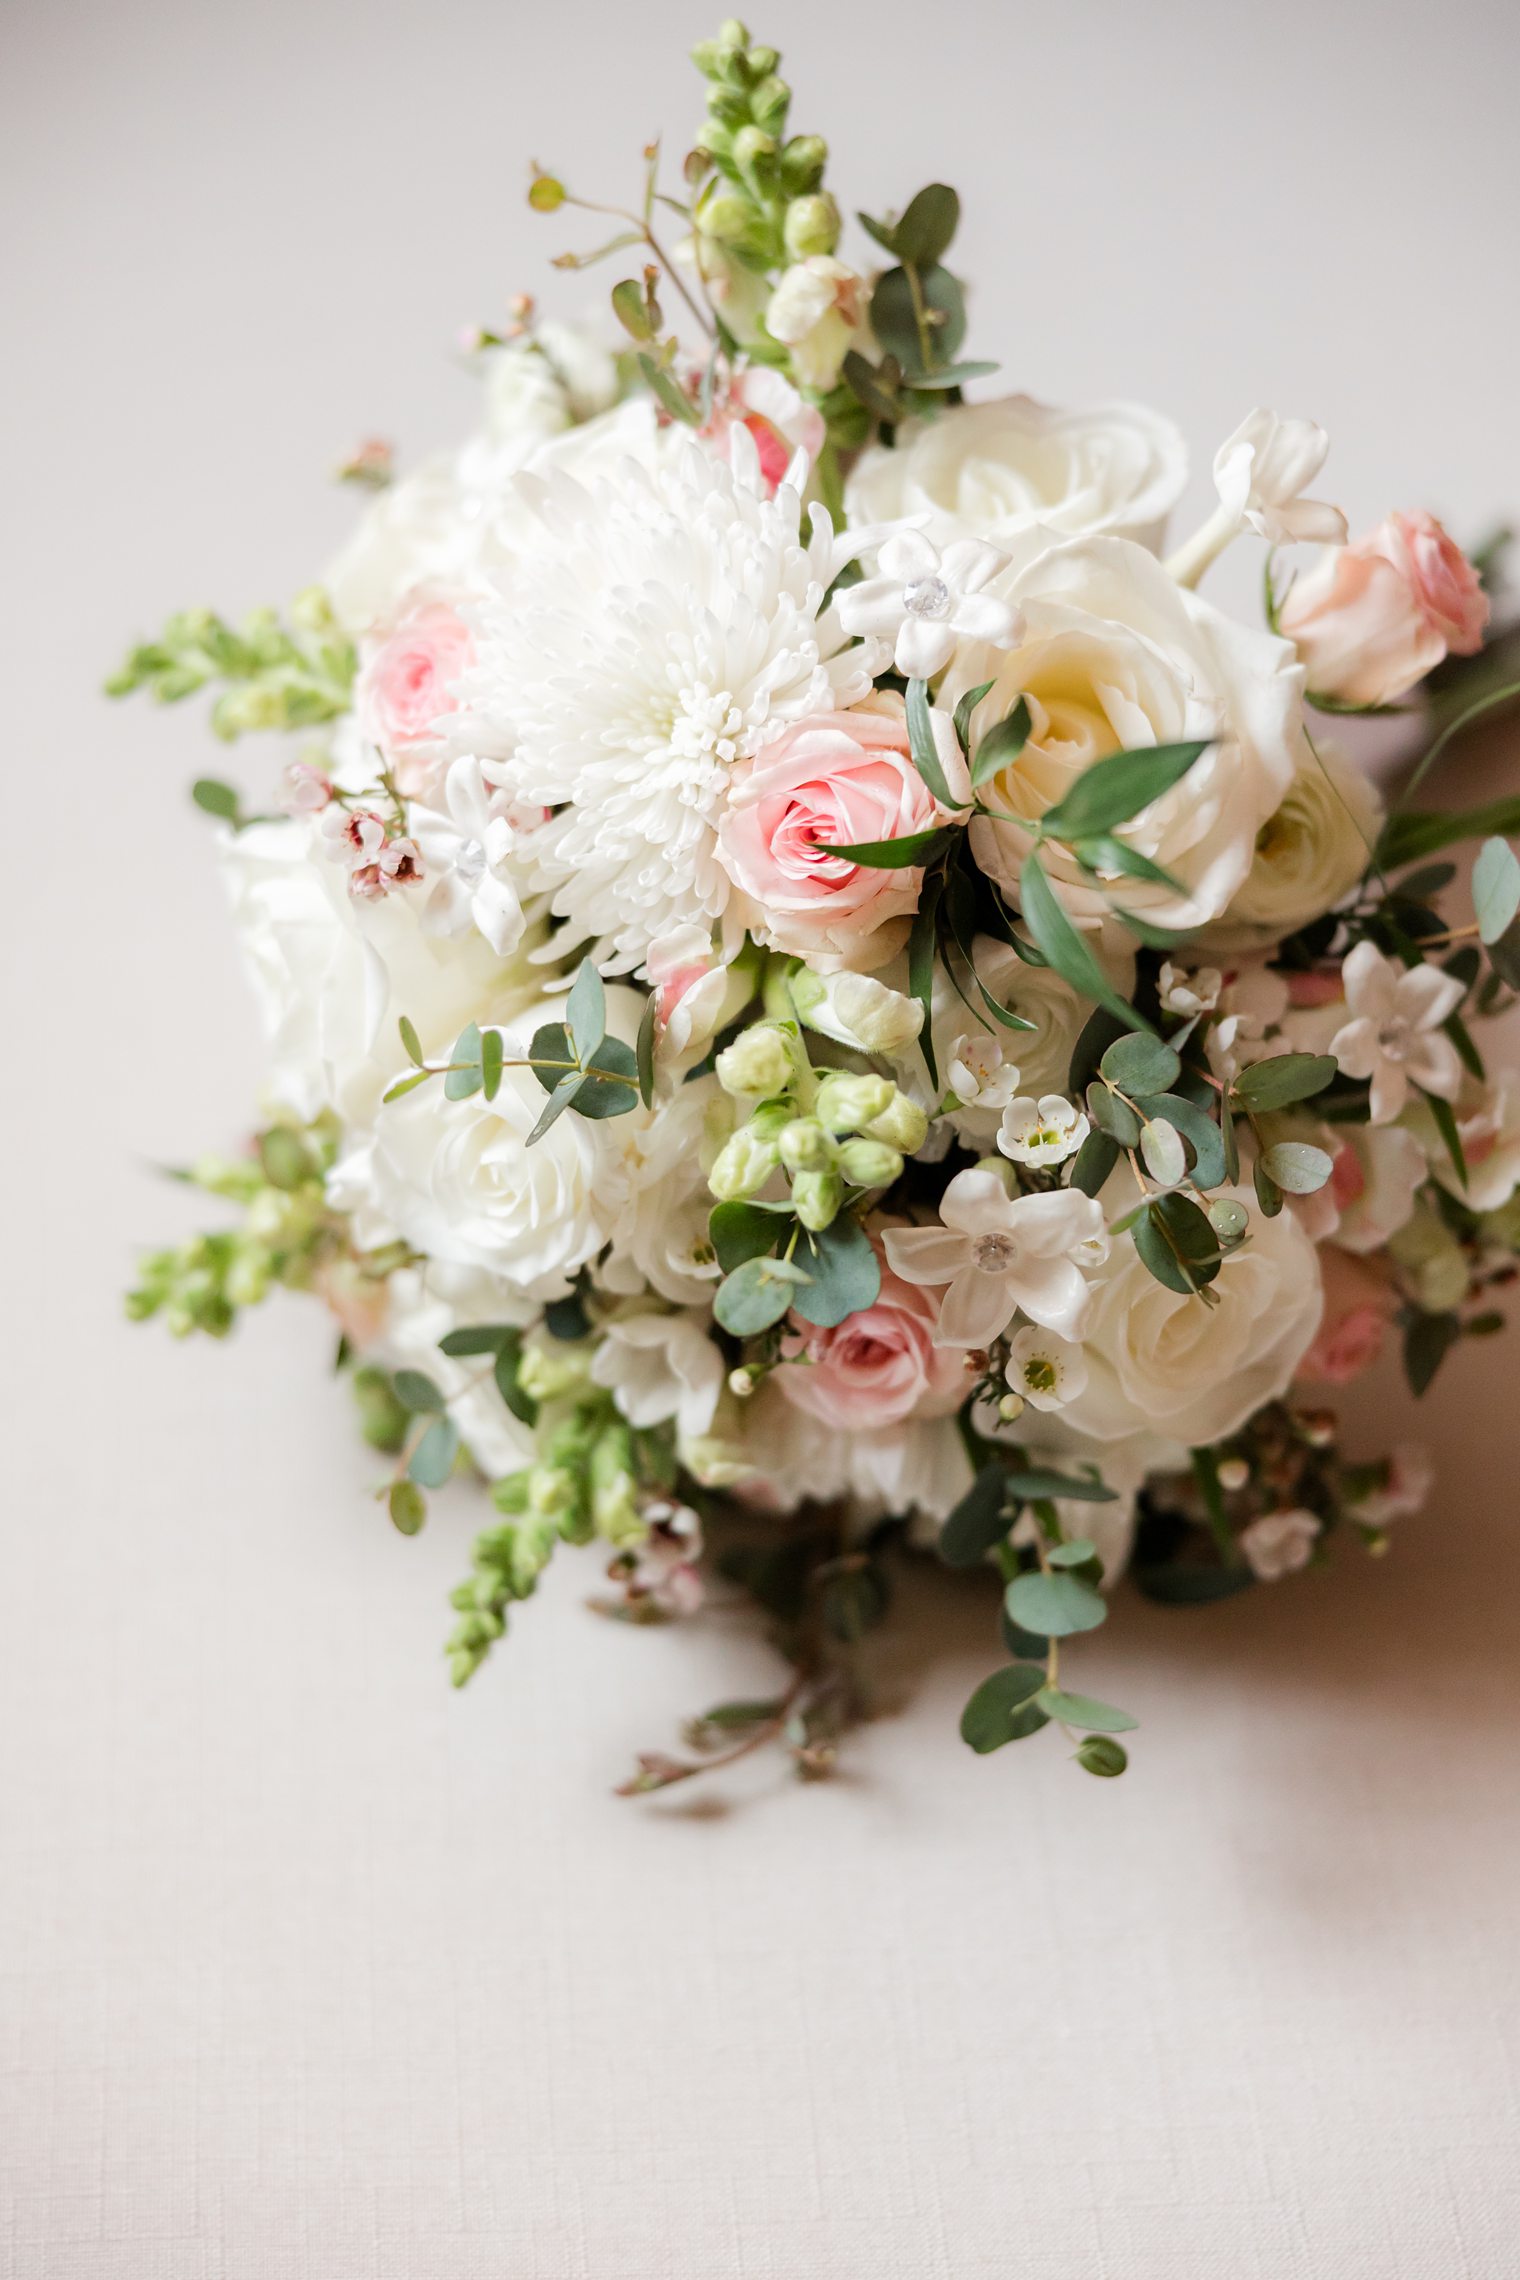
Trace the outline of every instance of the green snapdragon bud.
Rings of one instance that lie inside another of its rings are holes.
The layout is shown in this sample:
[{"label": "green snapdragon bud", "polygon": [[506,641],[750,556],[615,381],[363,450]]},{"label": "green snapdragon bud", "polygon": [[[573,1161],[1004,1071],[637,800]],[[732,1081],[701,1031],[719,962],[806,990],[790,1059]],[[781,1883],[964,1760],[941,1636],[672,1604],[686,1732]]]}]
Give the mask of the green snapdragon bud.
[{"label": "green snapdragon bud", "polygon": [[[751,96],[751,114],[757,125],[770,136],[784,123],[791,98],[791,89],[785,81],[771,73],[754,87]],[[772,139],[769,151],[773,154],[776,146]]]},{"label": "green snapdragon bud", "polygon": [[857,1132],[888,1112],[896,1096],[896,1088],[883,1077],[830,1072],[821,1082],[814,1111],[819,1121],[836,1134]]},{"label": "green snapdragon bud", "polygon": [[385,1453],[396,1453],[403,1447],[409,1423],[409,1414],[393,1393],[388,1373],[366,1364],[354,1370],[351,1383],[358,1414],[361,1434],[368,1445]]},{"label": "green snapdragon bud", "polygon": [[775,156],[777,147],[773,136],[757,125],[747,124],[740,127],[733,137],[733,159],[743,174],[751,174]]},{"label": "green snapdragon bud", "polygon": [[239,1248],[229,1267],[224,1286],[227,1301],[235,1307],[258,1304],[267,1296],[272,1278],[270,1256],[261,1248],[249,1246]]},{"label": "green snapdragon bud", "polygon": [[900,1177],[903,1169],[903,1158],[900,1152],[877,1139],[853,1138],[841,1144],[838,1154],[838,1169],[848,1182],[862,1188],[888,1187]]},{"label": "green snapdragon bud", "polygon": [[816,189],[822,178],[828,158],[828,146],[824,139],[814,134],[789,138],[780,155],[780,172],[783,185],[794,197]]},{"label": "green snapdragon bud", "polygon": [[843,1180],[835,1171],[805,1171],[797,1174],[792,1185],[792,1202],[797,1218],[805,1228],[815,1231],[828,1227],[838,1214],[843,1198]]},{"label": "green snapdragon bud", "polygon": [[787,209],[784,225],[785,244],[792,257],[798,260],[814,255],[831,255],[838,242],[841,225],[838,209],[832,197],[824,192],[793,199]]},{"label": "green snapdragon bud", "polygon": [[518,1383],[534,1401],[548,1402],[582,1393],[590,1383],[590,1346],[559,1341],[533,1339],[523,1345],[518,1368]]},{"label": "green snapdragon bud", "polygon": [[828,1133],[815,1118],[795,1118],[782,1129],[779,1142],[781,1161],[791,1173],[826,1171],[834,1167],[835,1149]]},{"label": "green snapdragon bud", "polygon": [[745,1030],[716,1058],[715,1071],[724,1090],[736,1096],[783,1093],[791,1084],[797,1071],[789,1038],[772,1023],[756,1023]]},{"label": "green snapdragon bud", "polygon": [[694,218],[698,230],[705,236],[721,243],[736,243],[742,241],[749,231],[753,221],[753,210],[749,203],[725,185],[713,189],[699,204]]},{"label": "green snapdragon bud", "polygon": [[926,1112],[903,1093],[894,1089],[894,1096],[888,1108],[870,1120],[863,1128],[870,1138],[884,1142],[906,1155],[914,1153],[923,1144],[928,1132],[928,1118]]},{"label": "green snapdragon bud", "polygon": [[529,1506],[531,1483],[531,1468],[523,1468],[499,1479],[492,1484],[491,1493],[493,1503],[502,1513],[519,1514],[526,1512]]},{"label": "green snapdragon bud", "polygon": [[593,1526],[597,1534],[621,1549],[642,1539],[646,1531],[638,1506],[638,1482],[633,1467],[633,1444],[631,1431],[621,1419],[600,1433],[591,1453],[589,1467]]},{"label": "green snapdragon bud", "polygon": [[747,1125],[732,1135],[719,1153],[708,1175],[709,1189],[719,1201],[743,1200],[757,1194],[770,1178],[780,1162],[780,1150],[775,1141],[763,1138]]},{"label": "green snapdragon bud", "polygon": [[528,1488],[528,1510],[538,1518],[559,1522],[562,1517],[573,1513],[579,1502],[579,1483],[575,1474],[565,1467],[542,1463],[532,1468]]}]

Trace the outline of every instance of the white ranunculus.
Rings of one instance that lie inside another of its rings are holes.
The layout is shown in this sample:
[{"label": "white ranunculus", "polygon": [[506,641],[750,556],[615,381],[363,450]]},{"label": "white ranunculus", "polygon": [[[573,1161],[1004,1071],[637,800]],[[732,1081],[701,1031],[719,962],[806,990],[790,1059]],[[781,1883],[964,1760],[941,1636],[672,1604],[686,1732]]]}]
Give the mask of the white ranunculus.
[{"label": "white ranunculus", "polygon": [[[972,747],[1025,696],[1032,732],[1018,757],[982,787],[988,806],[1033,823],[1069,792],[1089,767],[1121,749],[1200,739],[1212,741],[1184,778],[1115,833],[1180,883],[1181,894],[1161,882],[1119,875],[1094,885],[1065,848],[1049,843],[1042,859],[1055,892],[1076,918],[1091,922],[1118,904],[1163,927],[1191,930],[1221,916],[1249,874],[1258,835],[1293,783],[1302,732],[1302,676],[1290,644],[1238,625],[1175,584],[1151,553],[1127,541],[1106,538],[1054,545],[1006,577],[1008,595],[1025,614],[1025,636],[1011,652],[965,643],[947,673],[938,701],[947,708],[982,682],[993,684],[973,715]],[[1013,890],[1034,836],[1024,824],[982,817],[971,824],[972,849],[985,871]]]},{"label": "white ranunculus", "polygon": [[1203,930],[1202,941],[1211,950],[1223,953],[1267,947],[1330,910],[1348,893],[1367,868],[1382,822],[1382,803],[1368,778],[1333,749],[1311,748],[1305,740],[1294,779],[1280,805],[1259,830],[1250,871],[1221,918]]},{"label": "white ranunculus", "polygon": [[1037,525],[1071,537],[1113,533],[1155,548],[1187,479],[1186,447],[1174,424],[1144,407],[1120,404],[1081,411],[1060,410],[1018,395],[986,403],[951,407],[928,423],[907,423],[897,431],[895,449],[872,446],[862,454],[846,486],[847,513],[852,526],[922,517],[935,544],[969,536],[1000,546]]},{"label": "white ranunculus", "polygon": [[604,1246],[624,1200],[625,1179],[617,1152],[603,1141],[604,1126],[567,1109],[531,1147],[527,1140],[548,1098],[534,1072],[523,1065],[536,1024],[530,1017],[501,1028],[506,1064],[497,1096],[450,1101],[434,1083],[381,1107],[365,1164],[346,1173],[348,1187],[365,1182],[374,1207],[410,1245],[434,1259],[506,1278],[531,1297],[548,1300],[565,1294],[574,1276]]},{"label": "white ranunculus", "polygon": [[388,1305],[383,1338],[368,1356],[393,1368],[410,1367],[428,1374],[444,1395],[448,1411],[475,1463],[492,1479],[532,1463],[536,1453],[534,1433],[508,1410],[491,1375],[490,1358],[453,1359],[439,1352],[439,1341],[454,1330],[481,1324],[527,1326],[538,1309],[514,1287],[495,1278],[430,1261],[421,1268],[400,1270],[387,1281]]},{"label": "white ranunculus", "polygon": [[271,1047],[270,1094],[307,1119],[328,1106],[352,1129],[371,1119],[386,1085],[408,1066],[396,1026],[402,1013],[412,1021],[426,1054],[442,1055],[471,1019],[514,1013],[542,988],[523,952],[502,960],[477,933],[453,942],[430,934],[424,924],[426,883],[365,904],[354,902],[339,868],[321,858],[307,822],[259,824],[221,841],[220,857],[244,954]]},{"label": "white ranunculus", "polygon": [[[1083,1339],[1090,1378],[1083,1392],[1063,1413],[1063,1423],[1099,1442],[1119,1441],[1147,1431],[1191,1447],[1214,1442],[1236,1430],[1255,1410],[1284,1392],[1319,1325],[1323,1301],[1316,1250],[1291,1211],[1267,1220],[1248,1191],[1224,1188],[1216,1194],[1244,1203],[1251,1212],[1251,1240],[1226,1258],[1213,1285],[1218,1305],[1171,1291],[1152,1277],[1127,1235],[1115,1239],[1107,1261],[1092,1271],[1090,1304]],[[1112,1184],[1102,1200],[1113,1211],[1129,1208],[1134,1196]]]}]

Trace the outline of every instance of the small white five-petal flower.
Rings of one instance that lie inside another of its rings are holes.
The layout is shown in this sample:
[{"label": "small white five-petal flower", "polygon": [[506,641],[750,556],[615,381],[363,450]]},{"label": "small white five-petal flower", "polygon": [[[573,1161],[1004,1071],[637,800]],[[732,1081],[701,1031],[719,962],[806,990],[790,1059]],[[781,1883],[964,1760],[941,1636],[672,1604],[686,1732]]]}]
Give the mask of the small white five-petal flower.
[{"label": "small white five-petal flower", "polygon": [[1087,1387],[1088,1371],[1082,1345],[1036,1325],[1019,1329],[1011,1339],[1005,1375],[1011,1391],[1037,1410],[1056,1411],[1079,1396]]},{"label": "small white five-petal flower", "polygon": [[1023,1095],[1012,1100],[1004,1110],[996,1143],[1002,1154],[1019,1163],[1043,1168],[1061,1163],[1080,1149],[1091,1131],[1088,1117],[1064,1096],[1051,1093],[1038,1098]]},{"label": "small white five-petal flower", "polygon": [[882,1237],[891,1269],[905,1281],[922,1286],[948,1284],[934,1336],[935,1344],[971,1348],[990,1345],[1020,1309],[1036,1323],[1069,1338],[1079,1338],[1089,1309],[1090,1289],[1083,1270],[1101,1264],[1108,1254],[1108,1234],[1098,1202],[1072,1189],[1012,1198],[997,1170],[974,1168],[955,1175],[940,1204],[942,1225],[885,1229]]},{"label": "small white five-petal flower", "polygon": [[[449,936],[474,926],[501,957],[515,947],[524,930],[525,920],[519,893],[519,873],[513,859],[520,844],[520,810],[488,781],[480,759],[465,755],[452,761],[444,781],[441,809],[414,804],[410,820],[428,872],[436,880],[424,909],[423,922],[428,931]],[[543,809],[528,811],[535,821],[542,818]]]},{"label": "small white five-petal flower", "polygon": [[836,594],[837,619],[848,634],[893,641],[895,669],[906,678],[928,680],[948,663],[960,637],[1010,649],[1022,635],[1023,620],[1017,608],[983,590],[1008,558],[978,539],[954,540],[942,551],[919,530],[905,529],[885,540],[878,551],[878,574]]},{"label": "small white five-petal flower", "polygon": [[1370,1110],[1373,1124],[1391,1123],[1405,1107],[1411,1081],[1426,1093],[1448,1101],[1457,1096],[1462,1070],[1455,1047],[1441,1026],[1454,1013],[1464,994],[1461,982],[1426,963],[1407,970],[1383,955],[1371,941],[1357,943],[1344,962],[1343,983],[1350,1019],[1332,1038],[1329,1049],[1344,1074],[1371,1081]]}]

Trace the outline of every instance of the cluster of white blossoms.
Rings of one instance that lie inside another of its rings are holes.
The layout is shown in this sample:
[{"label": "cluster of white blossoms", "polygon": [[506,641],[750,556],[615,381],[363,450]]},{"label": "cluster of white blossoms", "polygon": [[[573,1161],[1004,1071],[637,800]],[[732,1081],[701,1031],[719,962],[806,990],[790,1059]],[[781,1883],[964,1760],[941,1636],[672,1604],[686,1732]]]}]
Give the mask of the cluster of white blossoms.
[{"label": "cluster of white blossoms", "polygon": [[[423,1432],[400,1437],[413,1496],[462,1439],[507,1517],[465,1598],[455,1666],[466,1675],[559,1536],[601,1536],[635,1606],[693,1605],[701,1518],[825,1508],[858,1544],[884,1519],[1000,1557],[1024,1636],[1086,1628],[1077,1600],[1120,1572],[1146,1511],[1165,1572],[1178,1531],[1228,1578],[1284,1574],[1341,1521],[1372,1538],[1403,1504],[1388,1468],[1339,1466],[1295,1386],[1345,1380],[1401,1322],[1421,1382],[1513,1247],[1520,1125],[1516,1080],[1487,1074],[1469,1020],[1503,995],[1520,867],[1495,838],[1474,928],[1448,927],[1410,863],[1457,836],[1385,816],[1374,786],[1333,748],[1334,713],[1403,699],[1441,659],[1479,646],[1488,606],[1469,564],[1428,516],[1397,516],[1359,543],[1317,497],[1326,439],[1311,423],[1253,410],[1214,458],[1218,501],[1195,538],[1165,553],[1188,459],[1166,418],[1122,403],[1076,413],[979,390],[982,367],[955,365],[960,292],[943,266],[955,199],[936,186],[875,232],[886,257],[873,275],[844,265],[816,138],[777,139],[774,57],[732,26],[698,59],[716,90],[677,288],[723,316],[710,356],[661,342],[652,284],[620,286],[613,302],[640,353],[621,357],[530,315],[477,351],[489,391],[483,432],[378,495],[328,579],[328,649],[353,653],[352,701],[303,700],[322,737],[290,771],[283,821],[228,822],[222,856],[269,1029],[274,1123],[330,1134],[320,1287]],[[1326,550],[1301,578],[1272,554],[1266,624],[1243,624],[1196,591],[1211,561],[1240,534]]]}]

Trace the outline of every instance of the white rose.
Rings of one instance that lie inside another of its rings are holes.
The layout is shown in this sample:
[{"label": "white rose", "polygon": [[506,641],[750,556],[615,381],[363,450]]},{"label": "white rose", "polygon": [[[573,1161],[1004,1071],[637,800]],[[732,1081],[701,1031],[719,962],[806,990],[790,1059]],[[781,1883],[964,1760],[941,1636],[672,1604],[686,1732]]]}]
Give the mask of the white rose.
[{"label": "white rose", "polygon": [[[1034,822],[1071,789],[1088,768],[1120,749],[1208,738],[1209,747],[1177,785],[1118,829],[1116,835],[1179,881],[1182,893],[1153,880],[1123,876],[1103,885],[1090,882],[1068,850],[1048,844],[1042,859],[1056,894],[1080,921],[1102,917],[1114,901],[1159,925],[1189,931],[1221,916],[1250,871],[1258,831],[1276,811],[1293,781],[1300,743],[1302,675],[1290,644],[1237,625],[1175,584],[1151,554],[1126,540],[1098,539],[1053,546],[997,582],[1025,614],[1025,637],[1011,652],[963,644],[947,673],[939,701],[947,710],[977,684],[993,684],[973,717],[973,745],[1026,696],[1032,731],[1019,757],[982,787],[989,806]],[[1034,837],[1024,825],[983,817],[971,824],[972,849],[984,870],[1013,890]]]},{"label": "white rose", "polygon": [[[548,1097],[531,1068],[507,1065],[493,1101],[481,1093],[451,1102],[435,1082],[380,1108],[365,1162],[338,1167],[344,1189],[364,1185],[373,1205],[407,1242],[430,1258],[500,1276],[531,1297],[548,1300],[565,1294],[574,1276],[603,1247],[623,1201],[624,1178],[616,1151],[603,1144],[603,1126],[567,1109],[531,1147],[527,1141]],[[536,1024],[531,1017],[501,1028],[506,1063],[525,1060]]]},{"label": "white rose", "polygon": [[271,1048],[270,1094],[306,1119],[328,1106],[352,1129],[372,1118],[385,1087],[408,1066],[396,1025],[403,1013],[413,1022],[425,1053],[442,1055],[472,1018],[515,1011],[541,988],[521,952],[502,960],[479,934],[447,941],[424,930],[425,884],[360,905],[349,895],[342,870],[322,858],[306,822],[259,824],[221,841],[220,858],[242,947]]},{"label": "white rose", "polygon": [[479,1324],[527,1326],[538,1309],[519,1292],[494,1278],[429,1261],[422,1269],[404,1269],[389,1277],[385,1331],[373,1357],[392,1367],[410,1367],[426,1373],[443,1393],[449,1413],[474,1461],[488,1477],[496,1478],[533,1462],[536,1452],[534,1433],[509,1411],[492,1379],[489,1358],[453,1359],[439,1352],[439,1340],[454,1330]]},{"label": "white rose", "polygon": [[1117,534],[1154,548],[1160,543],[1166,519],[1186,483],[1187,459],[1183,438],[1171,422],[1141,406],[1117,405],[1067,412],[1019,395],[986,403],[951,407],[927,424],[909,423],[898,429],[895,449],[874,446],[863,453],[846,485],[847,516],[852,526],[926,516],[929,536],[940,546],[957,537],[977,537],[999,546],[1036,525],[1070,536]]},{"label": "white rose", "polygon": [[1272,944],[1334,908],[1365,872],[1382,823],[1382,804],[1368,777],[1333,749],[1311,750],[1305,740],[1294,778],[1281,804],[1260,829],[1249,873],[1221,918],[1203,930],[1203,943],[1216,952],[1246,951]]},{"label": "white rose", "polygon": [[[1247,1205],[1251,1213],[1251,1240],[1225,1259],[1212,1286],[1218,1305],[1173,1292],[1152,1278],[1127,1235],[1114,1241],[1108,1260],[1091,1275],[1091,1304],[1083,1341],[1090,1376],[1086,1389],[1063,1413],[1062,1423],[1102,1443],[1145,1432],[1160,1434],[1189,1447],[1212,1443],[1233,1432],[1264,1403],[1283,1393],[1318,1327],[1323,1301],[1315,1248],[1291,1212],[1266,1220],[1248,1192],[1225,1188],[1216,1192]],[[1120,1209],[1120,1190],[1110,1187],[1104,1203]]]}]

